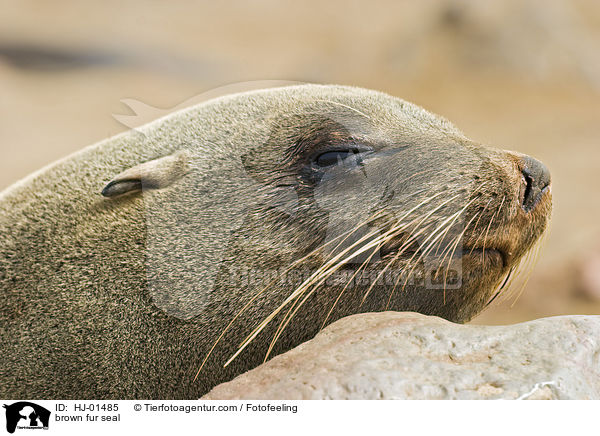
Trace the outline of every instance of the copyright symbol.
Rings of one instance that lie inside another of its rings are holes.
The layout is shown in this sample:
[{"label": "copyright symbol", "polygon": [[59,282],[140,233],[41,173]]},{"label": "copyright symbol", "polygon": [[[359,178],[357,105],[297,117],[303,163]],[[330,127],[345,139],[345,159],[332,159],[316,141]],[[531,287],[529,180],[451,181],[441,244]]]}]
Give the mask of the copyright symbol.
[{"label": "copyright symbol", "polygon": [[136,411],[140,411],[142,410],[142,406],[139,404],[135,404],[134,406],[134,410]]}]

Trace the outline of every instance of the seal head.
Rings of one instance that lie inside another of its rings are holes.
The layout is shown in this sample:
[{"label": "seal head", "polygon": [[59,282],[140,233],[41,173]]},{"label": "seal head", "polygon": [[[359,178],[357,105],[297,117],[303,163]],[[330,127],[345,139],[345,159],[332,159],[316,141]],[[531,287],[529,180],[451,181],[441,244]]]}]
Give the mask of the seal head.
[{"label": "seal head", "polygon": [[[351,313],[388,310],[416,311],[460,322],[468,321],[487,305],[509,274],[545,231],[551,212],[550,176],[543,164],[528,156],[483,146],[467,138],[449,122],[414,105],[379,92],[339,86],[302,85],[226,96],[173,114],[140,129],[103,142],[62,161],[5,192],[0,198],[3,272],[0,283],[6,297],[1,304],[3,322],[12,338],[8,350],[15,375],[3,379],[7,397],[196,398],[213,387],[314,336],[322,326]],[[48,362],[71,370],[61,376],[49,375]]]}]

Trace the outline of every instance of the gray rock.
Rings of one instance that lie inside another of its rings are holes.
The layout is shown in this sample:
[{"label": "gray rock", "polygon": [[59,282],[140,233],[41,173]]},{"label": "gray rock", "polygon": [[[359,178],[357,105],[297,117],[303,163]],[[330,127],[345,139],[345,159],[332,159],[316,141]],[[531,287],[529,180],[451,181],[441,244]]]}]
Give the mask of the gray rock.
[{"label": "gray rock", "polygon": [[520,324],[505,326],[458,325],[439,318],[412,313],[385,312],[354,315],[340,320],[327,327],[313,339],[228,382],[216,387],[202,399],[600,399],[600,316],[564,316],[540,319]]}]

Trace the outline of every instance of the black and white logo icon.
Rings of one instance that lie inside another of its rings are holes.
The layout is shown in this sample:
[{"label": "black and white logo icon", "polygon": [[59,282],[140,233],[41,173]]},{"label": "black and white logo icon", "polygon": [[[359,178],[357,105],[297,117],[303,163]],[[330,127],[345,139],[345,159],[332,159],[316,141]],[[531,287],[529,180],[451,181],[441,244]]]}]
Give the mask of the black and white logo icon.
[{"label": "black and white logo icon", "polygon": [[2,406],[6,409],[6,428],[9,433],[14,433],[16,429],[48,429],[49,421],[51,412],[45,408],[34,403],[24,401]]}]

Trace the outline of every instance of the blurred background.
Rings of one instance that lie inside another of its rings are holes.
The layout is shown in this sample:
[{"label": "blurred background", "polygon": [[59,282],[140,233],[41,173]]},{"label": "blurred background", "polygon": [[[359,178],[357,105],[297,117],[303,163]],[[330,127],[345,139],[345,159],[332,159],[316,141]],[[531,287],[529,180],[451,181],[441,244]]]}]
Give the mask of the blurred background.
[{"label": "blurred background", "polygon": [[600,314],[600,205],[598,191],[600,166],[600,1],[564,0],[315,1],[296,2],[269,0],[213,2],[205,1],[103,1],[55,0],[51,2],[2,0],[0,20],[0,189],[53,161],[83,147],[128,129],[112,116],[132,113],[120,100],[131,98],[167,111],[210,89],[238,82],[275,79],[353,85],[380,90],[404,98],[448,118],[473,139],[486,144],[527,153],[545,162],[552,171],[555,207],[552,228],[523,292],[524,273],[508,294],[475,319],[475,323],[501,324],[560,314]]}]

